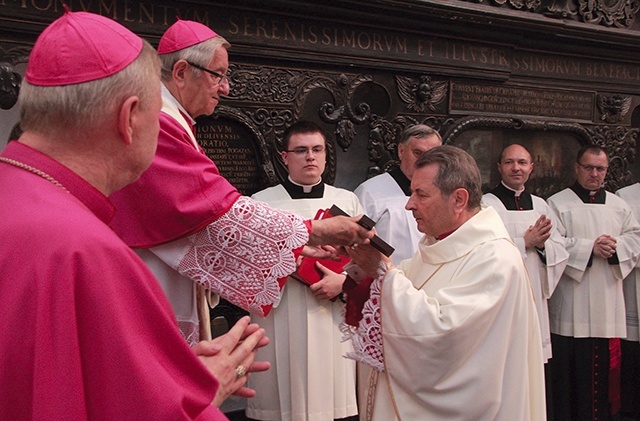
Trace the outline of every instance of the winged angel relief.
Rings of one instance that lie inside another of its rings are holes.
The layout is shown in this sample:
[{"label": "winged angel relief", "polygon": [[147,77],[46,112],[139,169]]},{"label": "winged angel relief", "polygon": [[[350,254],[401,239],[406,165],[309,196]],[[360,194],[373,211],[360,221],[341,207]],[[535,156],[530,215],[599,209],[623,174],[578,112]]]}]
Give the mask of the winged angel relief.
[{"label": "winged angel relief", "polygon": [[406,103],[408,108],[417,112],[425,112],[428,110],[432,112],[436,111],[436,105],[443,101],[447,93],[448,83],[444,82],[432,81],[430,76],[422,76],[418,79],[402,76],[396,76],[396,80],[398,88],[398,93],[402,101]]},{"label": "winged angel relief", "polygon": [[631,97],[625,97],[621,95],[614,95],[609,97],[598,94],[596,98],[597,105],[602,114],[601,119],[611,124],[621,122],[629,111],[631,107],[632,101]]}]

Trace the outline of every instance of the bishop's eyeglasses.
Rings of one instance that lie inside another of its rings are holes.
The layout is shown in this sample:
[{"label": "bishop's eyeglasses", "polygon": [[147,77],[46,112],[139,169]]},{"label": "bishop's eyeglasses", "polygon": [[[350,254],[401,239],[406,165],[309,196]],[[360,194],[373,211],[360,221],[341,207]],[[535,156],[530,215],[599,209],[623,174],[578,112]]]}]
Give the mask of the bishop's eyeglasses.
[{"label": "bishop's eyeglasses", "polygon": [[191,66],[207,73],[208,73],[213,76],[212,80],[213,80],[215,84],[220,85],[224,83],[226,80],[227,84],[229,81],[228,77],[226,74],[222,74],[202,66],[193,63],[189,61],[186,62]]}]

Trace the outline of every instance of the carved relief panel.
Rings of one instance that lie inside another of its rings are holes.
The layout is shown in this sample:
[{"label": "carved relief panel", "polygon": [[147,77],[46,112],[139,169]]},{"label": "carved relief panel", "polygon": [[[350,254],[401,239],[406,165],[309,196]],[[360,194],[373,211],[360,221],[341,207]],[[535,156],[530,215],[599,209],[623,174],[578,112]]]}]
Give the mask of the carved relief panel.
[{"label": "carved relief panel", "polygon": [[[389,170],[398,164],[396,140],[404,129],[418,123],[425,123],[439,130],[447,142],[468,149],[479,161],[489,159],[495,161],[497,150],[515,141],[535,149],[544,141],[548,144],[537,157],[539,162],[531,182],[541,185],[535,188],[538,194],[545,197],[566,186],[573,175],[553,172],[557,165],[565,169],[570,167],[571,153],[584,143],[595,143],[606,147],[611,155],[611,165],[606,186],[614,190],[639,178],[634,163],[638,128],[629,126],[633,106],[638,106],[638,99],[627,95],[472,82],[437,75],[388,72],[346,73],[235,64],[230,67],[232,91],[213,116],[199,118],[198,137],[203,147],[225,176],[245,194],[251,194],[286,177],[286,172],[279,155],[284,130],[300,118],[317,121],[330,135],[324,181],[351,189],[367,178]],[[14,106],[21,75],[12,71],[12,65],[0,65],[2,106]],[[497,183],[495,167],[484,162],[483,173],[489,186]],[[563,152],[559,162],[554,155],[545,155],[557,147]],[[530,116],[525,118],[506,117],[513,114]],[[552,178],[563,180],[562,184],[551,182]]]},{"label": "carved relief panel", "polygon": [[[640,65],[626,56],[592,56],[593,45],[586,42],[572,54],[559,54],[553,47],[566,47],[561,43],[541,45],[532,50],[518,39],[501,36],[519,24],[510,18],[542,13],[582,21],[580,35],[587,41],[605,34],[608,40],[622,38],[622,31],[605,28],[583,29],[588,25],[635,25],[639,0],[475,0],[457,2],[468,5],[454,31],[426,30],[422,20],[390,17],[383,28],[371,15],[346,9],[340,19],[330,13],[307,14],[308,2],[273,2],[269,7],[242,1],[231,4],[212,2],[113,2],[112,8],[103,8],[101,3],[86,3],[87,9],[118,19],[153,42],[173,21],[172,11],[185,18],[201,20],[232,41],[231,92],[213,116],[200,119],[198,137],[209,155],[219,164],[221,172],[248,195],[287,176],[278,154],[284,129],[300,118],[315,120],[331,135],[324,181],[352,189],[366,178],[397,166],[396,140],[404,128],[417,123],[428,123],[445,135],[458,134],[447,141],[455,144],[470,135],[470,122],[484,122],[477,135],[498,143],[526,141],[527,137],[555,133],[559,139],[570,132],[569,143],[592,141],[605,145],[614,153],[611,179],[620,184],[640,178],[640,173],[632,163],[639,124],[631,121],[640,101]],[[23,47],[44,21],[60,13],[58,2],[27,2],[25,7],[3,3],[3,34],[22,25],[29,26],[17,38],[0,42],[0,61],[9,63],[0,73],[3,107],[14,102],[17,80],[9,66],[26,60],[29,48]],[[442,6],[433,1],[416,6],[416,15],[439,27],[438,14],[428,13]],[[510,9],[498,21],[484,22],[487,9]],[[470,36],[469,21],[492,28],[481,37]],[[491,126],[502,118],[512,122],[510,127]],[[585,131],[586,137],[566,128],[573,124]],[[210,13],[212,4],[216,4],[216,13]],[[390,15],[401,12],[389,9]],[[499,23],[501,31],[493,31]]]},{"label": "carved relief panel", "polygon": [[[579,20],[590,24],[628,28],[632,27],[637,14],[640,9],[640,3],[636,0],[490,0],[485,3],[495,6],[536,13],[540,13],[555,18]],[[465,0],[476,3],[482,3],[484,0]]]},{"label": "carved relief panel", "polygon": [[[415,74],[387,72],[347,73],[236,64],[231,69],[232,90],[225,103],[208,121],[235,121],[246,127],[245,132],[253,141],[253,154],[259,174],[254,174],[254,184],[246,186],[245,193],[249,194],[283,179],[287,173],[279,157],[283,131],[300,118],[316,121],[330,134],[327,169],[323,177],[326,182],[352,189],[367,178],[389,170],[398,164],[397,139],[404,129],[418,123],[428,124],[440,131],[446,142],[467,149],[479,161],[487,189],[498,182],[495,164],[501,149],[512,143],[520,143],[529,148],[536,159],[536,168],[530,186],[544,198],[573,183],[572,165],[577,149],[584,144],[595,143],[606,147],[611,155],[611,168],[606,185],[614,190],[634,180],[633,166],[638,129],[629,126],[631,108],[639,99],[626,95],[469,81],[432,74]],[[244,181],[235,179],[246,172],[246,144],[243,155],[229,160],[228,149],[223,157],[212,154],[214,161],[233,164],[220,170],[241,188]],[[198,134],[204,146],[208,145],[206,133]],[[223,131],[229,128],[222,127],[213,130]]]}]

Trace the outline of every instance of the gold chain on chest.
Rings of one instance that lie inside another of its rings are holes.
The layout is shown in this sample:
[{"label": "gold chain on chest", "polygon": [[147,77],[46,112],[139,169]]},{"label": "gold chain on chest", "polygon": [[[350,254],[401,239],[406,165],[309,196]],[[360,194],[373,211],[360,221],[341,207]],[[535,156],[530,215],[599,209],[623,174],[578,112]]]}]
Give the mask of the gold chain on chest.
[{"label": "gold chain on chest", "polygon": [[45,179],[55,185],[59,187],[68,193],[70,192],[59,182],[54,178],[48,174],[42,171],[21,162],[11,159],[4,157],[0,157],[0,161],[4,162],[8,164],[25,170],[35,174]]}]

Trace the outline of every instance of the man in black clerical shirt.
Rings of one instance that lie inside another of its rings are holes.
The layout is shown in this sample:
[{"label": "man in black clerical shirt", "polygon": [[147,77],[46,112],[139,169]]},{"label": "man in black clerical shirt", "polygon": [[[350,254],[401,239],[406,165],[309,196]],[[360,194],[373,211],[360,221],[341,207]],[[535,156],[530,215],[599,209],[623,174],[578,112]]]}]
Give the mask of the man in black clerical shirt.
[{"label": "man in black clerical shirt", "polygon": [[[248,402],[246,413],[249,418],[258,420],[303,419],[316,419],[331,420],[357,416],[355,362],[343,357],[352,350],[351,342],[343,342],[339,327],[345,303],[335,299],[341,292],[346,275],[334,272],[317,262],[307,261],[302,263],[296,277],[290,277],[283,291],[280,303],[261,323],[273,345],[259,354],[259,358],[270,362],[275,369],[260,376],[252,376],[248,381],[258,394]],[[364,213],[357,198],[352,192],[325,184],[322,179],[327,157],[327,137],[316,123],[300,120],[285,131],[281,156],[289,174],[283,183],[255,193],[252,198],[268,203],[272,207],[289,211],[305,218],[313,218],[319,210],[324,210],[336,205],[352,217]],[[315,266],[303,272],[309,262]]]},{"label": "man in black clerical shirt", "polygon": [[[568,253],[564,247],[564,242],[555,226],[553,214],[544,200],[527,192],[524,187],[534,168],[531,155],[522,145],[512,144],[503,150],[499,158],[498,169],[501,176],[501,183],[483,197],[483,203],[494,207],[502,219],[512,239],[522,254],[528,271],[538,315],[542,339],[543,356],[546,363],[552,356],[549,320],[548,300],[559,282],[568,260]],[[551,400],[549,393],[551,389],[549,373],[545,373],[548,407]],[[545,364],[545,371],[548,371],[548,364]]]},{"label": "man in black clerical shirt", "polygon": [[625,307],[623,296],[623,278],[633,270],[640,256],[640,227],[628,205],[621,199],[603,188],[609,164],[607,153],[599,146],[587,145],[578,152],[575,165],[577,183],[549,197],[548,202],[560,222],[559,229],[565,240],[565,246],[570,255],[568,264],[549,302],[550,321],[554,356],[551,362],[554,420],[582,419],[610,419],[619,406],[619,338],[626,337]]}]

